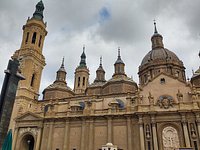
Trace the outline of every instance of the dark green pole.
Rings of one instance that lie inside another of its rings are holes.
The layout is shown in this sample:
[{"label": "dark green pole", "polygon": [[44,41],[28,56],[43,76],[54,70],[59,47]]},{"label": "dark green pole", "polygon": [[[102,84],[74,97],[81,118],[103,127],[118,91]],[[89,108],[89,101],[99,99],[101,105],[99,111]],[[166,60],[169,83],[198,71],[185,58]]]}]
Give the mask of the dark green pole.
[{"label": "dark green pole", "polygon": [[9,62],[6,70],[5,71],[5,76],[4,81],[1,92],[0,101],[0,150],[2,147],[2,145],[5,138],[7,134],[8,129],[12,113],[13,107],[15,101],[16,93],[18,85],[19,80],[23,80],[24,78],[18,71],[19,63],[17,59],[13,59],[15,60],[9,60]]}]

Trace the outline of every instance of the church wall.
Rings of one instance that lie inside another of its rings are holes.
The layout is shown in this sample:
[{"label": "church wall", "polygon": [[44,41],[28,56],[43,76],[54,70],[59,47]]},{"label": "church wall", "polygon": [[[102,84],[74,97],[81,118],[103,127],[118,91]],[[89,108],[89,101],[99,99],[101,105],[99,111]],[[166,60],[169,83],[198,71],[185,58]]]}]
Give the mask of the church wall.
[{"label": "church wall", "polygon": [[132,124],[132,135],[131,133],[132,137],[131,135],[132,139],[132,148],[135,148],[132,150],[140,150],[140,143],[139,145],[140,139],[139,138],[140,136],[139,131],[139,127],[138,123],[134,122]]},{"label": "church wall", "polygon": [[64,132],[65,134],[64,129],[64,124],[57,124],[59,125],[54,125],[54,130],[52,131],[54,131],[53,135],[52,146],[52,150],[56,150],[57,149],[61,150],[63,145],[64,139]]},{"label": "church wall", "polygon": [[81,124],[74,124],[72,125],[71,123],[69,131],[70,132],[69,135],[69,150],[72,150],[74,148],[78,149],[76,150],[81,149]]},{"label": "church wall", "polygon": [[118,144],[118,147],[123,149],[126,150],[127,148],[128,143],[126,142],[128,141],[127,138],[127,127],[123,125],[114,125],[113,128],[113,144],[114,142],[117,146]]},{"label": "church wall", "polygon": [[[154,98],[154,103],[155,105],[157,101],[159,97],[159,96],[166,95],[172,96],[175,103],[178,103],[177,97],[176,95],[178,92],[179,89],[182,94],[183,94],[183,101],[191,102],[189,95],[188,94],[191,90],[189,86],[186,86],[186,84],[179,81],[175,79],[173,79],[169,77],[164,75],[161,75],[159,76],[151,82],[147,83],[149,84],[143,88],[141,92],[141,95],[143,95],[143,103],[145,104],[149,104],[148,96],[150,91],[151,93]],[[160,79],[161,79],[163,78],[165,79],[165,83],[163,84],[161,84]]]},{"label": "church wall", "polygon": [[107,144],[107,126],[103,125],[95,125],[94,130],[94,150],[96,150],[100,149],[103,144],[104,146],[106,142]]}]

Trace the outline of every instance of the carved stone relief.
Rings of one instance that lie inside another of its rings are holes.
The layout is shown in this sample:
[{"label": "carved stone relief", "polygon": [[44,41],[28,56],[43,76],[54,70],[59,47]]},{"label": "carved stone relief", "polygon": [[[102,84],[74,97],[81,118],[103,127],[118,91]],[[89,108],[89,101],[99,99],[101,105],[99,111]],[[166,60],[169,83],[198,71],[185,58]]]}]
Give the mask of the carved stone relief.
[{"label": "carved stone relief", "polygon": [[178,148],[180,147],[178,134],[176,129],[170,126],[166,127],[165,127],[162,132],[163,148],[165,150],[175,150],[173,149]]},{"label": "carved stone relief", "polygon": [[21,135],[28,132],[34,134],[32,135],[36,136],[38,132],[38,129],[37,128],[33,128],[27,127],[29,128],[21,128],[19,132],[20,136]]},{"label": "carved stone relief", "polygon": [[173,107],[173,98],[170,96],[169,96],[163,95],[165,96],[160,96],[157,102],[157,103],[160,107],[161,108],[168,109],[169,107]]}]

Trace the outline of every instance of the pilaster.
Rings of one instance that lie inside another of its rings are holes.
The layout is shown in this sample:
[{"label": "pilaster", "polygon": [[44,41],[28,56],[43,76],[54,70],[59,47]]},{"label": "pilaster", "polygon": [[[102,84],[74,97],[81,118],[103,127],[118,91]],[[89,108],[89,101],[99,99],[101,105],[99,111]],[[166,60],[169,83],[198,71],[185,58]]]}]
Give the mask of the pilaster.
[{"label": "pilaster", "polygon": [[65,132],[64,137],[63,150],[68,150],[69,134],[69,120],[66,120],[65,125]]},{"label": "pilaster", "polygon": [[142,115],[139,115],[139,123],[138,121],[139,125],[140,137],[140,150],[145,150],[144,139],[144,130],[143,123],[143,119]]},{"label": "pilaster", "polygon": [[42,128],[40,127],[39,126],[38,131],[36,143],[36,149],[34,150],[40,150],[40,146],[42,133]]},{"label": "pilaster", "polygon": [[47,144],[47,150],[51,150],[52,148],[52,140],[53,132],[54,122],[51,122],[49,125],[49,134]]}]

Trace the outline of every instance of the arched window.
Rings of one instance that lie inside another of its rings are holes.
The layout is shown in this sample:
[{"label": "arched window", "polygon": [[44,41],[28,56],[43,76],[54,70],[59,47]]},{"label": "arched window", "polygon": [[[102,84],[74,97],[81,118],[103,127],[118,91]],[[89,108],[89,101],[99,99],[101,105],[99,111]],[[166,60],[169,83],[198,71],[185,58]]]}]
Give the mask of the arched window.
[{"label": "arched window", "polygon": [[26,37],[25,44],[29,43],[28,42],[29,36],[29,32],[27,32]]},{"label": "arched window", "polygon": [[161,78],[160,81],[161,84],[165,84],[165,78]]},{"label": "arched window", "polygon": [[32,88],[34,86],[35,74],[32,75],[30,86],[31,84]]},{"label": "arched window", "polygon": [[37,33],[35,32],[34,31],[32,38],[32,44],[35,44],[36,40]]},{"label": "arched window", "polygon": [[42,36],[41,34],[40,37],[38,46],[40,47],[41,46]]}]

